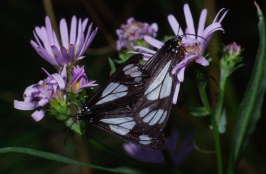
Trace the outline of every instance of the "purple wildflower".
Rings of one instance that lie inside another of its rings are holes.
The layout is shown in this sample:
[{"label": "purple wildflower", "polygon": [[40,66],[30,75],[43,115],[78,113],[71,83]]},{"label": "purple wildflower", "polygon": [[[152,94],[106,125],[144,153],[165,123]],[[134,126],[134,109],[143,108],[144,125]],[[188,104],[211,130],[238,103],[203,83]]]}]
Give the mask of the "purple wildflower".
[{"label": "purple wildflower", "polygon": [[125,48],[129,48],[128,47],[132,48],[134,45],[134,41],[138,40],[142,40],[145,35],[156,37],[158,29],[158,27],[156,23],[154,23],[150,25],[148,23],[144,23],[136,21],[133,17],[132,17],[127,20],[127,24],[123,24],[121,27],[121,29],[117,29],[116,32],[119,38],[117,41],[117,50],[119,51]]},{"label": "purple wildflower", "polygon": [[224,50],[224,53],[231,57],[236,57],[240,55],[241,53],[241,46],[239,45],[235,42],[232,43],[225,46],[223,52]]},{"label": "purple wildflower", "polygon": [[[176,149],[179,136],[179,132],[175,131],[169,138],[166,138],[166,147],[168,150],[170,154],[176,165],[179,165],[184,159],[193,149],[192,136],[190,136],[186,138],[182,145],[178,150],[178,152]],[[139,147],[139,146],[130,143],[126,143],[125,145],[124,143],[124,149],[129,155],[138,160],[141,161],[149,163],[157,163],[164,164],[165,160],[162,154],[162,152],[158,151],[151,150]]]},{"label": "purple wildflower", "polygon": [[94,83],[97,81],[91,81],[89,82],[86,74],[84,68],[84,66],[80,67],[77,65],[72,68],[71,73],[72,76],[70,80],[70,84],[72,89],[75,94],[76,94],[81,90],[88,87],[97,86],[98,84]]},{"label": "purple wildflower", "polygon": [[[61,73],[61,74],[56,73],[51,75],[48,74],[48,77],[44,80],[39,81],[39,83],[31,85],[32,86],[27,87],[23,95],[23,97],[24,101],[20,101],[14,100],[14,106],[16,109],[25,110],[33,110],[39,107],[43,107],[47,105],[48,104],[50,100],[55,98],[59,101],[65,102],[65,89],[66,85],[65,81],[66,77],[66,67],[65,65]],[[37,110],[31,115],[35,121],[39,121],[44,117],[45,113],[44,109],[40,109],[42,110]]]},{"label": "purple wildflower", "polygon": [[224,53],[221,59],[220,58],[221,80],[223,76],[225,79],[232,73],[237,69],[243,66],[242,61],[241,55],[242,49],[241,51],[241,46],[236,44],[234,41],[233,43],[229,44],[228,45],[224,47]]},{"label": "purple wildflower", "polygon": [[62,44],[58,43],[60,39],[57,39],[55,32],[52,28],[51,22],[48,16],[45,19],[46,26],[39,27],[35,27],[35,31],[33,32],[36,42],[32,40],[30,42],[33,47],[41,57],[53,65],[57,67],[61,67],[65,65],[65,64],[70,65],[74,62],[84,58],[83,54],[90,45],[95,36],[97,32],[97,28],[92,32],[92,22],[89,26],[87,30],[87,34],[85,34],[86,27],[89,19],[85,19],[83,22],[80,18],[77,22],[77,19],[74,15],[72,18],[70,30],[69,34],[66,21],[63,17],[60,22],[60,31]]},{"label": "purple wildflower", "polygon": [[[193,62],[195,62],[203,66],[208,66],[209,63],[203,55],[204,52],[209,43],[214,32],[219,30],[223,31],[221,23],[228,11],[225,11],[225,9],[221,9],[218,13],[213,21],[209,26],[204,29],[206,19],[207,15],[207,10],[203,9],[200,16],[197,32],[197,34],[195,30],[194,23],[190,9],[187,3],[184,6],[184,11],[187,27],[184,33],[175,17],[172,15],[168,15],[168,20],[173,31],[175,35],[179,35],[183,37],[181,43],[185,50],[185,58],[175,66],[172,70],[172,74],[176,74],[177,78],[177,82],[173,99],[173,103],[176,104],[180,87],[181,82],[183,82],[184,78],[184,73],[187,66]],[[135,46],[134,49],[138,49],[144,55],[144,59],[147,60],[154,55],[156,51],[140,46]],[[162,47],[164,43],[151,37],[152,36],[144,36],[144,40],[151,45],[158,49]]]}]

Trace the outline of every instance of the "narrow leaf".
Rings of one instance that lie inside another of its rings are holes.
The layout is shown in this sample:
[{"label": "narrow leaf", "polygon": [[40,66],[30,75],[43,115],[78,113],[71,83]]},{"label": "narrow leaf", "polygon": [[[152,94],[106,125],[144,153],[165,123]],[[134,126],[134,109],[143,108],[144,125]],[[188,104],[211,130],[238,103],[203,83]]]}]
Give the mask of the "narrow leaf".
[{"label": "narrow leaf", "polygon": [[99,170],[108,172],[117,173],[133,173],[131,174],[137,173],[137,171],[128,167],[110,168],[103,167],[95,165],[83,163],[67,158],[63,156],[59,155],[53,153],[40,151],[27,148],[17,147],[7,147],[3,148],[0,148],[0,153],[8,153],[13,152],[26,154],[42,158],[55,161],[72,165],[80,166],[84,166]]},{"label": "narrow leaf", "polygon": [[257,4],[255,3],[257,9],[259,20],[259,33],[260,41],[258,50],[252,74],[247,88],[244,95],[243,99],[240,104],[237,118],[233,132],[232,142],[231,147],[231,151],[229,164],[228,173],[234,173],[234,169],[244,150],[249,141],[249,137],[253,132],[256,126],[256,124],[261,115],[261,109],[265,94],[266,84],[266,47],[265,43],[266,39],[265,32],[265,21],[262,12]]},{"label": "narrow leaf", "polygon": [[108,58],[111,69],[111,73],[113,74],[116,70],[115,64],[113,60],[110,58]]}]

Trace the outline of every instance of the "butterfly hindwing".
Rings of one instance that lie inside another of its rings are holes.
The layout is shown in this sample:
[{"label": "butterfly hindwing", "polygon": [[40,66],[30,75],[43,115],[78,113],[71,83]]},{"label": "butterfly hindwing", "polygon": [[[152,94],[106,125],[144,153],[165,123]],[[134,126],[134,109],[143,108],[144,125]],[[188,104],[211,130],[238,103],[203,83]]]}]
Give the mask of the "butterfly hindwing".
[{"label": "butterfly hindwing", "polygon": [[[94,120],[95,124],[94,125],[99,128],[108,132],[122,139],[131,143],[136,144],[140,146],[152,149],[157,150],[163,149],[165,145],[164,142],[164,137],[163,133],[159,131],[154,129],[152,130],[146,127],[148,126],[142,122],[138,122],[133,116],[133,109],[129,107],[125,106],[120,107],[109,110],[107,112],[98,114],[96,118]],[[153,138],[153,135],[157,135],[155,136]]]}]

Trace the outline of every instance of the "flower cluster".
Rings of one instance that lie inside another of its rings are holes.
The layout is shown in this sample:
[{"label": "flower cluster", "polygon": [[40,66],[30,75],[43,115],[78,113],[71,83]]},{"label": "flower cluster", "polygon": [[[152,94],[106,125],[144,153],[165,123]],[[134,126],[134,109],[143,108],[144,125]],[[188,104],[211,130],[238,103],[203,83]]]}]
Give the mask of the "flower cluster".
[{"label": "flower cluster", "polygon": [[223,50],[223,55],[220,61],[221,75],[223,75],[227,77],[233,72],[240,67],[244,65],[242,63],[241,65],[242,58],[240,57],[242,50],[241,51],[241,46],[236,44],[234,41],[233,43],[226,45]]},{"label": "flower cluster", "polygon": [[127,20],[127,24],[122,24],[121,29],[117,29],[116,32],[119,38],[117,41],[117,50],[119,51],[123,49],[132,50],[133,46],[138,42],[138,44],[142,44],[146,45],[146,44],[142,42],[145,35],[156,37],[158,29],[158,27],[156,23],[154,23],[150,25],[148,23],[144,23],[136,21],[133,17],[132,17]]},{"label": "flower cluster", "polygon": [[[214,32],[219,30],[223,31],[221,23],[228,11],[221,9],[216,16],[213,21],[209,26],[205,28],[205,24],[207,15],[207,9],[202,10],[199,21],[198,26],[197,33],[194,24],[194,23],[190,9],[187,3],[184,6],[184,11],[187,27],[184,33],[175,17],[173,15],[169,15],[168,18],[169,23],[175,35],[182,36],[181,44],[185,51],[185,58],[172,68],[172,74],[176,75],[178,80],[177,81],[174,94],[173,103],[176,104],[180,87],[181,82],[183,82],[184,78],[184,74],[186,67],[190,64],[194,62],[203,66],[207,66],[210,64],[203,55],[203,54],[211,39]],[[134,49],[141,51],[136,53],[141,53],[144,55],[144,59],[147,60],[153,56],[157,52],[146,47],[140,46],[135,46]],[[164,43],[150,36],[144,35],[144,40],[155,48],[160,49],[164,44]]]},{"label": "flower cluster", "polygon": [[68,97],[68,93],[72,93],[76,96],[84,88],[96,86],[95,81],[89,81],[84,69],[84,66],[81,67],[76,65],[78,61],[84,58],[84,54],[86,50],[90,45],[97,32],[97,28],[92,31],[92,22],[87,29],[88,19],[82,20],[73,16],[72,19],[69,34],[66,20],[62,19],[60,22],[60,31],[62,44],[59,43],[59,40],[56,36],[55,32],[52,27],[49,17],[45,18],[46,26],[36,27],[33,33],[36,41],[31,40],[30,43],[40,56],[58,69],[59,73],[50,74],[45,70],[44,70],[48,76],[47,78],[27,87],[23,96],[24,101],[20,101],[14,100],[14,107],[21,110],[34,110],[40,108],[42,108],[33,112],[32,116],[35,121],[39,121],[45,116],[45,110],[49,108],[56,117],[59,114],[68,114],[68,104],[70,99]]}]

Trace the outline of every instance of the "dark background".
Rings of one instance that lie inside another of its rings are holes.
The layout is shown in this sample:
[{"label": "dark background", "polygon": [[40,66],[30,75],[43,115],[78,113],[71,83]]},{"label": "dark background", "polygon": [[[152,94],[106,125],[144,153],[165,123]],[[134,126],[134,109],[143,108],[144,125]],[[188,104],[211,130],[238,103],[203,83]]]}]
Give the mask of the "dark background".
[{"label": "dark background", "polygon": [[[210,23],[219,9],[226,8],[230,10],[228,14],[222,23],[225,33],[215,34],[214,42],[210,44],[209,51],[214,52],[216,48],[234,41],[241,45],[244,49],[242,62],[246,65],[233,74],[228,83],[230,92],[225,96],[233,96],[233,99],[226,97],[226,104],[231,110],[231,118],[234,114],[244,92],[250,77],[258,45],[258,20],[255,6],[252,0],[196,1],[162,0],[109,0],[53,0],[52,3],[57,23],[64,17],[69,22],[73,14],[82,19],[87,17],[99,27],[98,34],[87,52],[87,56],[82,63],[86,65],[86,70],[90,79],[96,79],[99,84],[103,84],[108,77],[109,72],[108,57],[116,58],[115,43],[117,38],[115,30],[131,16],[140,21],[151,23],[156,22],[160,28],[158,38],[163,38],[163,36],[172,32],[167,20],[167,15],[174,14],[181,24],[185,24],[183,12],[183,4],[189,3],[196,25],[202,8],[207,8],[209,17],[208,23]],[[13,99],[22,100],[22,95],[26,87],[46,77],[45,73],[41,70],[42,66],[51,73],[55,72],[54,68],[40,57],[31,46],[29,42],[33,37],[33,30],[35,26],[43,26],[46,13],[42,0],[1,0],[0,5],[0,74],[1,78],[0,93],[0,147],[24,147],[61,154],[70,158],[85,162],[89,161],[94,164],[106,166],[121,166],[125,163],[108,154],[106,154],[91,144],[86,144],[78,137],[70,133],[66,147],[63,143],[67,130],[63,123],[48,116],[37,124],[31,117],[32,111],[21,111],[13,108]],[[21,154],[8,153],[10,154],[0,154],[0,173],[81,173],[80,168]],[[265,169],[265,113],[265,103],[262,114],[247,150],[239,168],[240,173],[259,173]],[[194,133],[199,146],[210,151],[214,149],[210,131],[205,119],[187,117],[178,119],[180,126],[180,132]],[[215,155],[204,154],[195,149],[180,167],[181,172],[188,173],[195,171],[202,173],[216,173]],[[229,119],[228,132],[222,136],[222,146],[225,166],[228,159],[230,144],[230,137],[233,123]],[[118,145],[113,146],[123,153],[121,146],[122,141],[100,134],[101,139],[107,142],[118,141]],[[265,15],[265,1],[258,2]],[[205,128],[198,128],[202,122]],[[94,136],[98,137],[96,129]],[[82,171],[85,173],[90,171]]]}]

